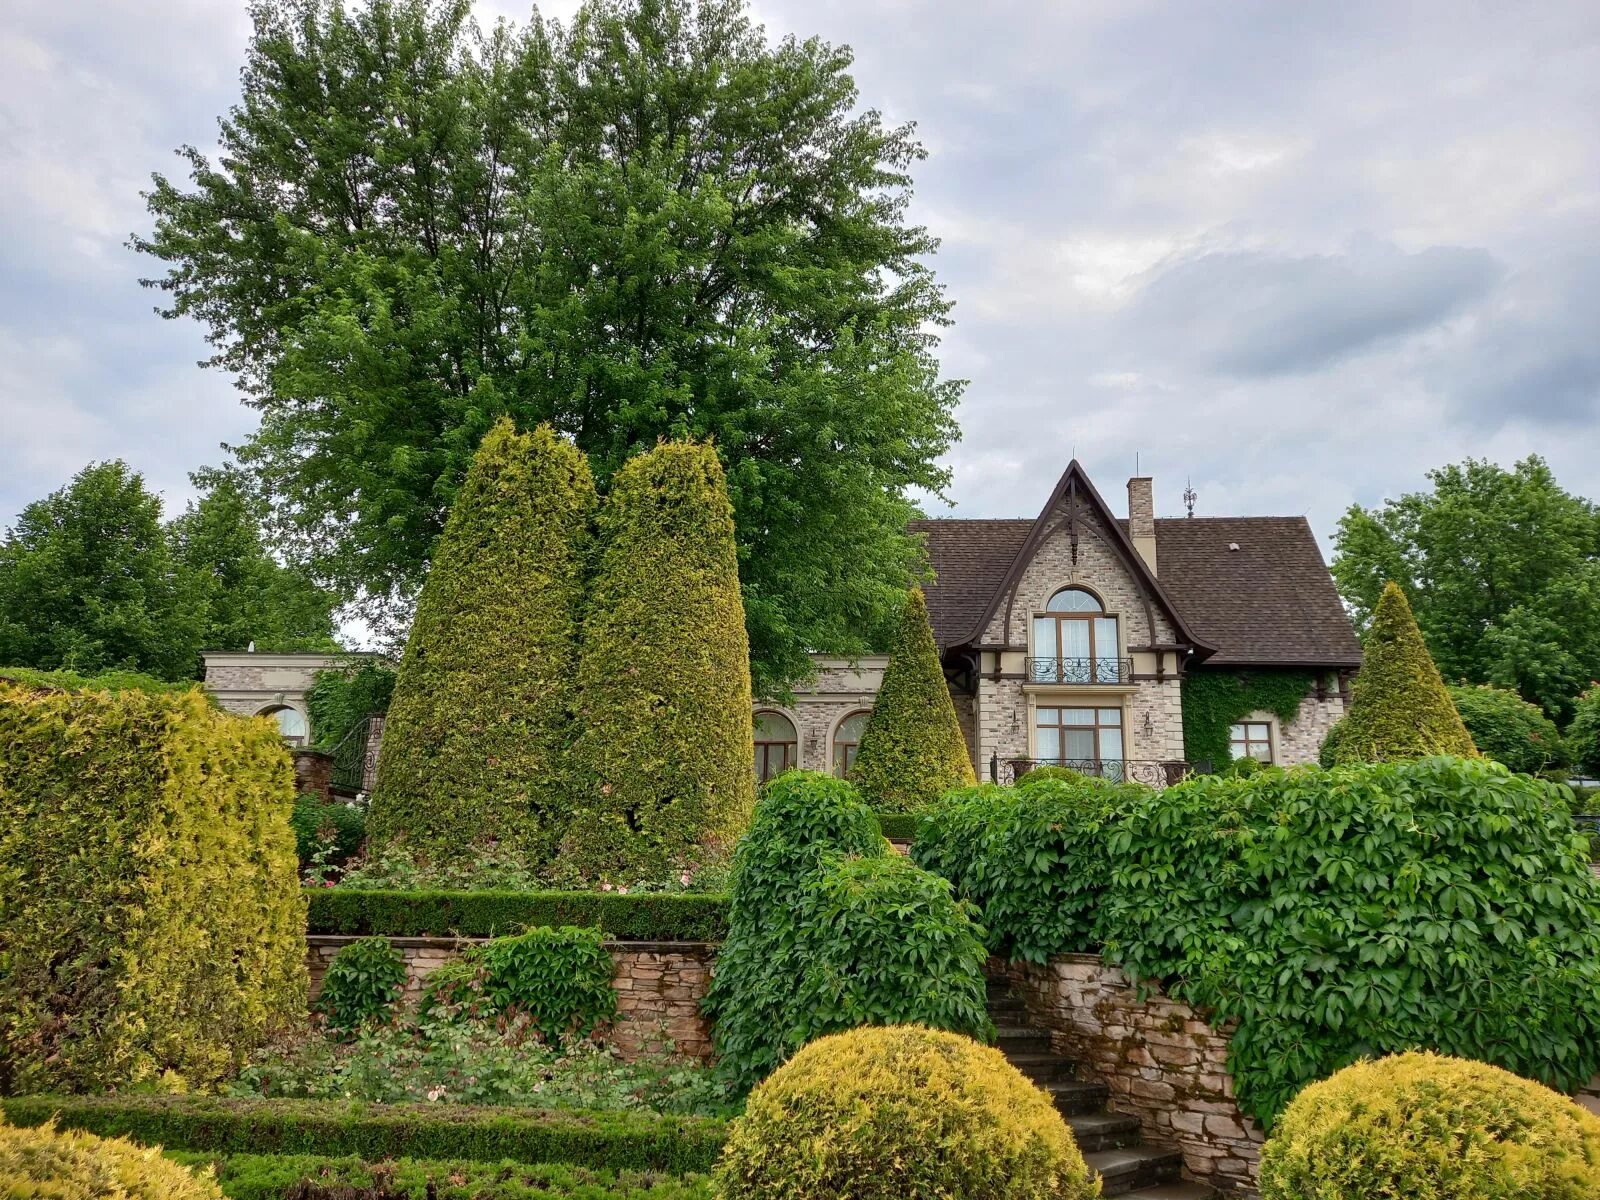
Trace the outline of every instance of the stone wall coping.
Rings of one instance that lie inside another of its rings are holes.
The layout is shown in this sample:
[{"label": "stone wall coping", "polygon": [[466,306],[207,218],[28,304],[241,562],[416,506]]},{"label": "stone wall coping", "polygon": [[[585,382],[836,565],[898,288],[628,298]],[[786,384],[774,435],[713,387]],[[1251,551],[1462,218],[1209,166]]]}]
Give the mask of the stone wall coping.
[{"label": "stone wall coping", "polygon": [[[453,949],[464,946],[484,943],[493,939],[485,937],[308,934],[306,939],[309,946],[343,946],[369,936],[384,936],[398,949]],[[659,941],[606,939],[603,944],[606,949],[644,953],[700,954],[715,951],[721,943],[702,941]]]}]

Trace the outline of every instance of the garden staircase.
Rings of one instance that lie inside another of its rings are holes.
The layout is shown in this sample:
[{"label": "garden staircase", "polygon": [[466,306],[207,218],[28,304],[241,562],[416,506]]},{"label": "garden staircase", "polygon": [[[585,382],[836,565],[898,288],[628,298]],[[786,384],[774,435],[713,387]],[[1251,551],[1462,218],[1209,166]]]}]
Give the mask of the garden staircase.
[{"label": "garden staircase", "polygon": [[1143,1140],[1138,1119],[1106,1110],[1109,1089],[1102,1083],[1079,1080],[1076,1062],[1052,1051],[1049,1033],[1030,1026],[1023,1002],[1013,994],[1006,979],[989,980],[988,1007],[997,1031],[997,1045],[1008,1060],[1050,1095],[1071,1128],[1090,1169],[1100,1174],[1103,1197],[1125,1197],[1129,1200],[1210,1200],[1218,1194],[1207,1186],[1180,1181],[1181,1156],[1175,1149],[1148,1145]]}]

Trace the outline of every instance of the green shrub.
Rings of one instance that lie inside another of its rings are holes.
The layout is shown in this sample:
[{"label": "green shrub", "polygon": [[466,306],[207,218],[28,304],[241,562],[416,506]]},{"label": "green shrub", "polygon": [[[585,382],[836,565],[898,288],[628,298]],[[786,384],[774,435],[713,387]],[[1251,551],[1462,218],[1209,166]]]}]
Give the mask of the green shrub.
[{"label": "green shrub", "polygon": [[139,672],[114,670],[85,675],[69,670],[39,670],[23,667],[0,667],[0,678],[32,689],[52,689],[70,691],[94,691],[117,692],[129,690],[161,694],[183,694],[195,692],[205,697],[208,704],[216,708],[215,700],[192,680],[169,682]]},{"label": "green shrub", "polygon": [[1057,765],[1044,765],[1031,768],[1016,779],[1015,784],[1018,788],[1034,786],[1055,781],[1062,781],[1075,784],[1085,778],[1083,774],[1073,769]]},{"label": "green shrub", "polygon": [[1268,1124],[1300,1088],[1367,1054],[1423,1047],[1490,1062],[1567,1089],[1587,1080],[1600,1066],[1600,889],[1567,811],[1564,788],[1481,759],[1432,758],[1397,764],[1265,772],[1247,779],[1197,777],[1133,805],[1109,838],[1114,880],[1101,917],[1107,955],[1136,978],[1162,980],[1174,996],[1211,1011],[1218,1022],[1237,1019],[1228,1058],[1242,1106]]},{"label": "green shrub", "polygon": [[984,1005],[982,929],[971,922],[967,906],[955,900],[949,885],[890,852],[873,815],[848,782],[817,773],[793,771],[776,778],[763,790],[752,828],[735,852],[729,934],[721,949],[707,1002],[721,1064],[740,1088],[750,1086],[814,1036],[862,1024],[922,1021],[985,1037],[991,1031]]},{"label": "green shrub", "polygon": [[296,796],[289,824],[295,836],[297,857],[301,870],[307,869],[318,854],[324,854],[326,862],[337,866],[346,863],[359,852],[365,839],[365,812],[359,807],[337,800],[330,800],[313,793],[302,793]]},{"label": "green shrub", "polygon": [[386,721],[369,821],[370,835],[379,846],[403,841],[438,858],[459,857],[480,842],[499,841],[542,858],[551,854],[564,813],[562,777],[588,532],[595,501],[587,459],[546,425],[519,435],[506,418],[485,435],[448,516],[423,587]]},{"label": "green shrub", "polygon": [[745,1114],[734,1122],[716,1172],[719,1200],[901,1200],[906,1197],[1002,1197],[1006,1200],[1089,1200],[1100,1193],[1069,1130],[1048,1095],[1033,1085],[997,1051],[956,1035],[911,1025],[839,1033],[808,1045],[752,1093]]},{"label": "green shrub", "polygon": [[214,1167],[222,1193],[231,1200],[280,1200],[304,1180],[338,1195],[338,1189],[376,1189],[392,1200],[714,1200],[710,1180],[705,1175],[665,1176],[655,1172],[615,1171],[551,1164],[529,1164],[509,1160],[482,1164],[465,1160],[424,1160],[405,1158],[373,1164],[356,1157],[240,1154],[223,1156],[174,1150],[166,1156],[184,1164]]},{"label": "green shrub", "polygon": [[916,836],[920,815],[915,813],[885,812],[875,812],[881,834],[888,839],[896,841],[912,841]]},{"label": "green shrub", "polygon": [[1436,755],[1474,756],[1478,752],[1426,647],[1403,590],[1391,582],[1385,588],[1363,642],[1363,665],[1353,684],[1349,711],[1328,734],[1320,751],[1323,766],[1368,762],[1402,761]]},{"label": "green shrub", "polygon": [[305,697],[314,745],[323,750],[333,750],[355,726],[369,717],[387,713],[391,703],[397,677],[396,669],[389,663],[370,654],[350,655],[335,665],[317,672]]},{"label": "green shrub", "polygon": [[587,611],[578,683],[582,729],[573,750],[577,795],[562,854],[589,875],[660,873],[700,845],[730,847],[748,826],[755,792],[749,656],[731,506],[721,465],[709,444],[665,442],[627,462],[615,476],[598,522],[602,547]]},{"label": "green shrub", "polygon": [[1448,687],[1449,694],[1478,751],[1516,772],[1532,774],[1564,765],[1567,761],[1566,749],[1556,726],[1539,707],[1524,700],[1514,691],[1488,685],[1472,686],[1463,685]]},{"label": "green shrub", "polygon": [[1600,683],[1593,683],[1577,700],[1573,719],[1568,727],[1566,738],[1571,757],[1583,773],[1591,777],[1600,776]]},{"label": "green shrub", "polygon": [[726,1126],[717,1119],[620,1112],[451,1105],[377,1105],[339,1101],[263,1100],[194,1096],[0,1097],[0,1110],[17,1126],[37,1126],[54,1117],[59,1128],[74,1128],[179,1150],[229,1153],[353,1155],[369,1161],[405,1157],[496,1162],[507,1160],[579,1164],[599,1170],[709,1171],[725,1138]]},{"label": "green shrub", "polygon": [[921,588],[910,590],[884,675],[863,733],[850,777],[871,806],[886,811],[913,812],[932,802],[949,789],[976,782],[970,752],[961,731],[933,637]]},{"label": "green shrub", "polygon": [[230,1076],[251,1048],[303,1018],[305,1000],[304,915],[288,822],[294,794],[291,760],[273,722],[221,714],[197,693],[37,692],[0,683],[0,1092],[50,1086],[85,1089],[157,1082],[201,1087]]},{"label": "green shrub", "polygon": [[350,943],[337,952],[328,966],[316,1007],[326,1014],[329,1026],[337,1030],[353,1030],[371,1019],[387,1015],[390,1008],[403,994],[407,978],[405,959],[385,937],[365,937]]},{"label": "green shrub", "polygon": [[514,1010],[527,1016],[535,1028],[552,1041],[570,1037],[584,1038],[617,1014],[617,997],[612,981],[616,969],[597,929],[566,926],[555,928],[544,926],[515,937],[498,938],[480,947],[475,957],[483,972],[482,993],[488,1004],[498,1011]]},{"label": "green shrub", "polygon": [[309,931],[313,934],[494,937],[517,933],[531,926],[568,925],[595,927],[616,940],[677,941],[720,941],[727,931],[728,899],[722,895],[678,894],[623,894],[600,892],[393,891],[348,891],[341,887],[306,889]]},{"label": "green shrub", "polygon": [[1261,1155],[1261,1200],[1331,1200],[1336,1197],[1460,1197],[1475,1200],[1587,1200],[1600,1194],[1600,1120],[1566,1097],[1535,1083],[1486,1064],[1422,1053],[1409,1053],[1350,1066],[1302,1091],[1287,1108]]},{"label": "green shrub", "polygon": [[141,1146],[122,1139],[105,1139],[78,1131],[57,1132],[47,1124],[31,1128],[15,1128],[0,1121],[0,1193],[13,1200],[94,1200],[106,1196],[119,1200],[210,1200],[223,1196],[205,1168],[195,1172],[162,1157],[160,1149]]},{"label": "green shrub", "polygon": [[1078,777],[1071,780],[1056,777],[1034,780],[1031,771],[1015,790],[987,784],[953,791],[926,813],[911,854],[917,864],[950,880],[958,894],[979,906],[991,953],[1013,960],[1045,963],[1053,954],[1094,952],[1099,948],[1095,927],[1101,900],[1111,881],[1107,837],[1121,811],[1148,796],[1147,788]]}]

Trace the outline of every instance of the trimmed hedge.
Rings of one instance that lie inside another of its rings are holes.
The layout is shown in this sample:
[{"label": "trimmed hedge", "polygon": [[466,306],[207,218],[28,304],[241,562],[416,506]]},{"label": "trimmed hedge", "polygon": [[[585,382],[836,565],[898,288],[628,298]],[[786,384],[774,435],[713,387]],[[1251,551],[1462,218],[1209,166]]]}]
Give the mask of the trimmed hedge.
[{"label": "trimmed hedge", "polygon": [[483,438],[437,542],[388,710],[367,830],[376,846],[403,842],[437,857],[459,857],[475,844],[495,840],[541,860],[552,853],[563,817],[561,799],[585,560],[595,492],[586,457],[546,425],[521,435],[503,418]]},{"label": "trimmed hedge", "polygon": [[710,444],[665,442],[629,460],[616,474],[599,517],[600,557],[590,591],[578,677],[580,735],[573,747],[574,805],[560,855],[590,877],[664,877],[701,845],[731,846],[749,826],[754,799],[751,676],[732,509],[722,468]]},{"label": "trimmed hedge", "polygon": [[914,841],[917,835],[921,814],[915,813],[889,812],[879,811],[874,813],[878,821],[880,831],[885,838],[896,841]]},{"label": "trimmed hedge", "polygon": [[969,749],[962,734],[938,654],[921,588],[913,588],[908,594],[881,685],[863,731],[850,778],[870,805],[885,811],[913,812],[925,806],[952,788],[976,783]]},{"label": "trimmed hedge", "polygon": [[598,928],[614,940],[715,942],[727,935],[729,899],[721,894],[623,894],[601,892],[381,891],[308,888],[308,931],[313,934],[357,935],[378,934],[394,937],[460,936],[493,937],[517,934],[530,927],[567,925]]},{"label": "trimmed hedge", "polygon": [[214,1097],[137,1095],[92,1097],[38,1095],[0,1099],[0,1109],[14,1125],[35,1126],[54,1118],[58,1128],[83,1130],[178,1150],[262,1154],[352,1155],[369,1160],[399,1157],[566,1163],[602,1168],[684,1172],[709,1170],[727,1136],[725,1123],[717,1119],[632,1113],[442,1105],[375,1105],[336,1101],[235,1099]]},{"label": "trimmed hedge", "polygon": [[669,1177],[653,1172],[618,1172],[557,1164],[529,1164],[506,1160],[497,1163],[403,1158],[374,1164],[353,1156],[271,1155],[249,1154],[223,1155],[171,1150],[165,1156],[183,1165],[214,1168],[222,1194],[232,1200],[281,1200],[296,1184],[309,1179],[321,1188],[380,1189],[391,1200],[566,1200],[713,1200],[711,1181],[703,1174]]},{"label": "trimmed hedge", "polygon": [[306,991],[304,911],[289,820],[294,800],[292,762],[273,721],[221,714],[196,691],[179,694],[36,691],[0,682],[0,1091],[107,1088],[135,1084],[205,1087],[232,1075],[253,1048],[303,1019]]}]

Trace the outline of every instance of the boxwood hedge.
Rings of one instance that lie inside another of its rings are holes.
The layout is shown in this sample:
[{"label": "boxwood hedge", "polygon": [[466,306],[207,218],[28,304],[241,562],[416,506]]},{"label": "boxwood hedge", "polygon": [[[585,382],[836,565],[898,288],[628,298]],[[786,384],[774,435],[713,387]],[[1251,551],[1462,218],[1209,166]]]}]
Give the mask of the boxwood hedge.
[{"label": "boxwood hedge", "polygon": [[519,933],[527,928],[542,926],[595,926],[615,940],[660,941],[720,941],[727,932],[728,898],[718,894],[622,894],[601,892],[411,891],[379,891],[307,888],[308,929],[311,934],[494,937]]}]

